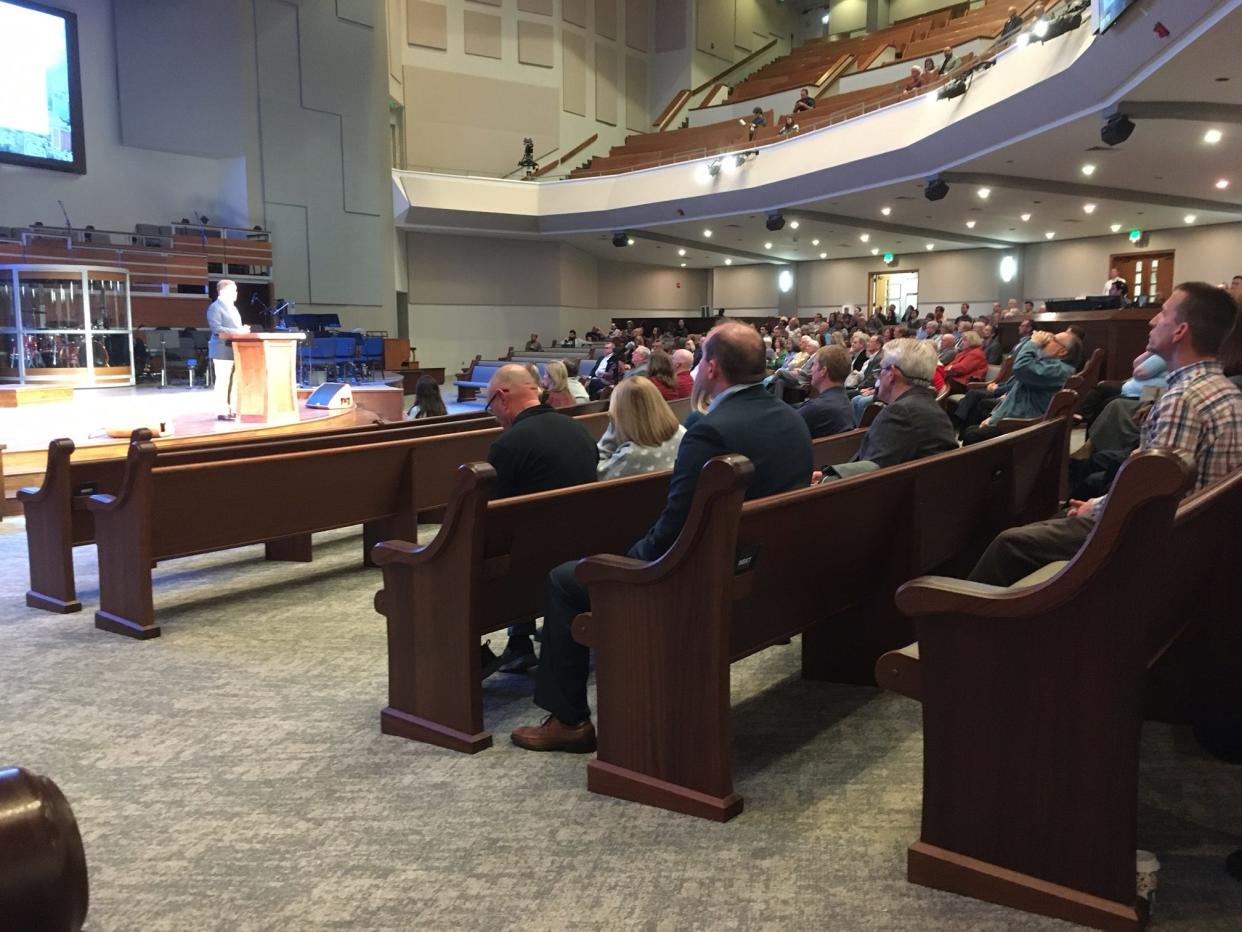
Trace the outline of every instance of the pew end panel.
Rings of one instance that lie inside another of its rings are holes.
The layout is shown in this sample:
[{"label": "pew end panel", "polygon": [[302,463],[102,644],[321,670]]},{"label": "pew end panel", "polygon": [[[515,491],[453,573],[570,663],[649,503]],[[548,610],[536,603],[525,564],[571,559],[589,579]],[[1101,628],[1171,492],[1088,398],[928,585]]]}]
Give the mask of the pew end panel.
[{"label": "pew end panel", "polygon": [[[493,746],[492,734],[483,728],[479,679],[481,674],[477,616],[483,546],[482,526],[496,470],[486,463],[467,463],[458,467],[456,485],[439,534],[425,547],[398,540],[379,542],[372,551],[374,563],[383,569],[383,588],[376,594],[375,609],[387,618],[389,701],[381,713],[381,732],[471,754]],[[444,623],[448,618],[462,623]]]},{"label": "pew end panel", "polygon": [[1147,571],[1154,574],[1167,546],[1176,502],[1187,479],[1185,467],[1171,454],[1153,451],[1124,465],[1102,517],[1078,555],[1048,580],[1019,588],[993,587],[957,579],[922,577],[908,582],[896,593],[897,608],[916,621],[917,651],[881,657],[876,666],[881,681],[924,702],[924,801],[921,837],[908,854],[910,881],[1099,928],[1137,929],[1145,918],[1135,890],[1137,770],[1146,651],[1133,626],[1163,607],[1163,599],[1133,582]]},{"label": "pew end panel", "polygon": [[50,441],[44,479],[40,488],[22,487],[16,493],[25,513],[30,584],[24,599],[28,606],[62,614],[80,611],[83,606],[77,598],[72,556],[73,537],[72,488],[70,461],[76,446],[71,439],[63,438]]},{"label": "pew end panel", "polygon": [[742,798],[733,789],[729,753],[730,663],[729,628],[711,621],[728,617],[731,587],[687,587],[685,579],[704,579],[709,567],[734,560],[738,513],[754,467],[743,457],[731,455],[714,459],[704,467],[686,525],[666,555],[649,564],[618,556],[591,556],[578,564],[577,577],[591,592],[592,612],[575,620],[574,637],[596,649],[598,757],[588,765],[588,788],[592,791],[717,821],[727,821],[742,811]]}]

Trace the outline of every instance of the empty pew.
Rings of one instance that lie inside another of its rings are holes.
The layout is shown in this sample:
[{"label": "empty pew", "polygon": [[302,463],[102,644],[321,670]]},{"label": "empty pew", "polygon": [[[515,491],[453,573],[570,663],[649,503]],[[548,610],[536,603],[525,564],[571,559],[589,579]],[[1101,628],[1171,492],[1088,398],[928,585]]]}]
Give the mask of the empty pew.
[{"label": "empty pew", "polygon": [[[415,437],[266,455],[172,465],[159,462],[154,443],[132,443],[121,488],[116,494],[94,494],[84,503],[94,516],[100,580],[100,604],[95,627],[141,639],[160,636],[154,616],[151,566],[161,560],[307,535],[317,531],[364,524],[364,546],[386,538],[415,538],[419,514],[444,505],[449,500],[455,470],[460,463],[483,459],[501,430],[491,429],[432,437]],[[607,414],[591,414],[578,421],[597,439],[609,423]],[[203,501],[223,503],[211,521],[202,520]]]},{"label": "empty pew", "polygon": [[[1147,904],[1135,894],[1139,755],[1145,684],[1171,653],[1206,623],[1235,627],[1242,586],[1235,568],[1220,560],[1219,548],[1242,520],[1242,470],[1177,505],[1189,476],[1180,460],[1166,451],[1147,451],[1128,460],[1119,472],[1097,526],[1076,556],[1007,588],[933,577],[913,579],[897,593],[897,606],[916,623],[918,643],[879,658],[875,672],[880,685],[923,702],[924,791],[921,836],[908,851],[908,878],[913,882],[1097,928],[1135,930],[1145,925]],[[1181,690],[1201,689],[1198,674],[1177,681]],[[1219,688],[1237,692],[1237,672]]]},{"label": "empty pew", "polygon": [[[742,799],[733,789],[729,750],[729,664],[801,632],[803,675],[808,678],[872,683],[875,658],[910,640],[909,625],[894,609],[893,594],[902,583],[932,567],[970,565],[1001,528],[1049,516],[1056,506],[1067,421],[1039,424],[983,443],[850,479],[742,503],[751,464],[740,457],[717,458],[705,467],[688,522],[669,552],[650,564],[619,556],[592,556],[578,564],[577,578],[590,589],[592,611],[575,619],[574,637],[596,651],[598,758],[588,765],[588,787],[593,791],[723,822],[742,811]],[[805,539],[792,528],[850,528],[847,557],[818,564],[813,585],[789,586],[788,568],[806,563]],[[973,492],[966,496],[946,493],[959,488]]]},{"label": "empty pew", "polygon": [[[382,732],[472,754],[491,746],[492,737],[483,724],[478,647],[480,636],[544,614],[548,573],[563,562],[601,551],[624,552],[650,528],[665,505],[671,470],[489,502],[494,471],[485,463],[470,463],[458,468],[457,482],[437,538],[422,547],[406,540],[386,540],[375,547],[372,558],[384,570],[384,586],[376,595],[375,608],[388,619],[389,702],[380,715]],[[837,461],[851,457],[866,431],[858,430],[815,441],[815,455]],[[608,520],[582,521],[583,515],[609,515]]]}]

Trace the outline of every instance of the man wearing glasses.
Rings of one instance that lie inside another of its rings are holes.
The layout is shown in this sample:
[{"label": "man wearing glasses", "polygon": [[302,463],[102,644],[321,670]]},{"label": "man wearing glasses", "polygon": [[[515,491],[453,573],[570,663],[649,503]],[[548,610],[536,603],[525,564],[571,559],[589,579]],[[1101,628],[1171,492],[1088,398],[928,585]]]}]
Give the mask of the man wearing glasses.
[{"label": "man wearing glasses", "polygon": [[[585,428],[573,418],[556,412],[551,406],[539,402],[540,387],[524,366],[512,364],[499,368],[489,382],[486,408],[499,422],[504,432],[491,444],[487,460],[497,473],[491,496],[496,499],[551,490],[596,481],[598,454],[595,442]],[[534,621],[516,624],[509,629],[509,641],[504,652],[497,658],[486,644],[482,648],[482,673],[485,678],[498,671],[520,672],[536,665],[537,661],[532,642]]]},{"label": "man wearing glasses", "polygon": [[983,424],[966,428],[962,436],[963,444],[967,445],[1000,436],[999,420],[1007,417],[1026,418],[1043,416],[1056,393],[1074,373],[1074,368],[1065,357],[1079,355],[1079,340],[1075,334],[1067,330],[1054,334],[1049,331],[1036,331],[1015,353],[1011,379],[1011,387]]}]

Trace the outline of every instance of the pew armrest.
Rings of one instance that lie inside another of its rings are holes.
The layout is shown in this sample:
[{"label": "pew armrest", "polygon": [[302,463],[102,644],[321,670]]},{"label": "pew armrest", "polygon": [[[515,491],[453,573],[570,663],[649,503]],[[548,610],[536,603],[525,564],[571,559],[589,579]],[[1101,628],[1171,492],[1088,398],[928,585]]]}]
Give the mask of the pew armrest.
[{"label": "pew armrest", "polygon": [[1029,427],[1041,422],[1044,417],[1021,418],[1013,417],[1002,418],[998,424],[998,427],[1002,433],[1009,433]]},{"label": "pew armrest", "polygon": [[922,701],[919,643],[915,642],[900,649],[886,652],[877,661],[875,667],[875,675],[877,683],[880,687],[918,701]]},{"label": "pew armrest", "polygon": [[415,566],[427,562],[426,552],[432,545],[420,545],[416,543],[399,539],[391,539],[378,542],[372,547],[371,556],[374,563],[381,566],[388,564],[397,564]]},{"label": "pew armrest", "polygon": [[19,501],[33,503],[42,501],[47,498],[49,493],[46,485],[39,487],[26,486],[17,488],[16,495]]},{"label": "pew armrest", "polygon": [[115,510],[117,508],[118,496],[106,493],[96,493],[86,498],[84,503],[87,509],[96,512],[103,512]]}]

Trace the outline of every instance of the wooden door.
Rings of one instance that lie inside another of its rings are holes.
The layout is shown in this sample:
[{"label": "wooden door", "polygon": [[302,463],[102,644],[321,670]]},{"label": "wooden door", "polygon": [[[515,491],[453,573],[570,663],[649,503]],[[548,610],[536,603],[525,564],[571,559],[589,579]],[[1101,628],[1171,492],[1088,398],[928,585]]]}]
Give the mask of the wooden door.
[{"label": "wooden door", "polygon": [[1116,268],[1120,276],[1125,279],[1129,287],[1129,298],[1136,301],[1139,297],[1146,297],[1150,300],[1156,295],[1168,297],[1174,285],[1174,251],[1166,251],[1113,255],[1110,259],[1110,268]]}]

